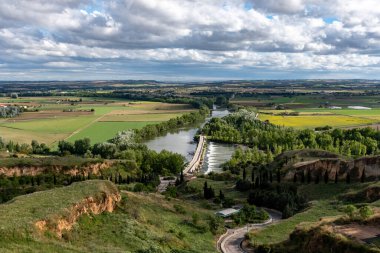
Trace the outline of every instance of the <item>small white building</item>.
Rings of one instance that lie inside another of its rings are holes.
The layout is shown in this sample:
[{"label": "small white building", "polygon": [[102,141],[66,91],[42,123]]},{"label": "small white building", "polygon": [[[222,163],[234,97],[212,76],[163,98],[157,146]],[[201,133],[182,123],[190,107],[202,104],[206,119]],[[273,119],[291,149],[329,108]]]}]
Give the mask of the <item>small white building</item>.
[{"label": "small white building", "polygon": [[239,212],[241,210],[230,208],[226,208],[228,209],[221,210],[215,213],[218,216],[225,218],[229,217]]}]

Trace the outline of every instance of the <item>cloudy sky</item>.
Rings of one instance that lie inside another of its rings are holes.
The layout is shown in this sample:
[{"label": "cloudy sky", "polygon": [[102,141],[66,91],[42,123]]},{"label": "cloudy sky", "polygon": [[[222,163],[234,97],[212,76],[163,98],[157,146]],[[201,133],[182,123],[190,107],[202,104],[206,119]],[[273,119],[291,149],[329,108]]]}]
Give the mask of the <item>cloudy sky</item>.
[{"label": "cloudy sky", "polygon": [[357,78],[380,79],[380,15],[379,0],[172,0],[1,0],[0,5],[0,80],[73,80],[138,79],[176,80],[263,79],[327,78]]}]

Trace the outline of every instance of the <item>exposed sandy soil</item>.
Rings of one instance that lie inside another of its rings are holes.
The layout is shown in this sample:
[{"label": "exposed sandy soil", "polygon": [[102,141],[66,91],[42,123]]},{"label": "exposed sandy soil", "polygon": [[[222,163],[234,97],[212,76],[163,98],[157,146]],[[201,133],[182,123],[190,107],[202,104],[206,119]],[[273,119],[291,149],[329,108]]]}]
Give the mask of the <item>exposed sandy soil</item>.
[{"label": "exposed sandy soil", "polygon": [[371,226],[356,224],[351,224],[347,225],[337,226],[334,228],[335,232],[340,233],[351,238],[354,238],[364,243],[364,240],[376,237],[380,235],[380,227],[375,226]]}]

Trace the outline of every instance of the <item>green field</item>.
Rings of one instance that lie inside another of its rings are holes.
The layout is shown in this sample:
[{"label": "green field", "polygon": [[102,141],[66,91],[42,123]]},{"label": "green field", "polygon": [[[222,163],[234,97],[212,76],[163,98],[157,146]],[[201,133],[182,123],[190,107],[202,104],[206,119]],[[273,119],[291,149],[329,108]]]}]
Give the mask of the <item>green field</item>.
[{"label": "green field", "polygon": [[26,106],[31,110],[38,110],[38,112],[26,112],[15,118],[0,120],[0,133],[3,138],[21,143],[30,143],[33,139],[51,146],[55,146],[59,140],[67,139],[71,141],[86,137],[90,138],[93,143],[106,141],[116,135],[119,131],[143,127],[148,124],[153,124],[180,116],[185,113],[192,111],[192,109],[189,105],[179,104],[170,104],[155,102],[142,102],[117,99],[66,97],[32,97],[15,99],[0,98],[0,103],[8,103]]},{"label": "green field", "polygon": [[115,136],[118,132],[129,129],[139,129],[149,124],[154,124],[159,122],[155,121],[146,121],[144,122],[96,122],[92,124],[83,130],[76,134],[68,138],[68,141],[74,141],[78,139],[86,138],[90,138],[92,143],[97,143],[106,141],[110,139]]}]

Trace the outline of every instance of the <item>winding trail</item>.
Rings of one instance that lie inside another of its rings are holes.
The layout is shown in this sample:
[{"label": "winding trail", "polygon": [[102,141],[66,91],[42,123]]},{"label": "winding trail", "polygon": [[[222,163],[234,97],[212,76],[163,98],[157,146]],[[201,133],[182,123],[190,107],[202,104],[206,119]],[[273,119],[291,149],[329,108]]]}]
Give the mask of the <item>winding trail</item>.
[{"label": "winding trail", "polygon": [[262,223],[254,224],[249,224],[244,227],[239,228],[235,229],[228,229],[226,233],[219,238],[217,245],[219,251],[223,253],[239,253],[246,252],[242,249],[241,245],[244,239],[247,232],[254,229],[260,229],[267,226],[272,224],[281,220],[281,213],[272,209],[268,209],[264,208],[268,213],[270,217],[268,221]]}]

